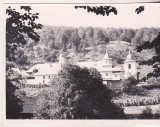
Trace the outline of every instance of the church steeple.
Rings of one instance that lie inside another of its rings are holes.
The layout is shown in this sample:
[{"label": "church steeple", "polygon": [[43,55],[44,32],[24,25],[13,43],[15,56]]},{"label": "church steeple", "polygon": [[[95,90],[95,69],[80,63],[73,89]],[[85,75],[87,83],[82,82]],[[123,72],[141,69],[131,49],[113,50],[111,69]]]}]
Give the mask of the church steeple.
[{"label": "church steeple", "polygon": [[106,52],[103,58],[102,59],[102,66],[111,67],[112,67],[112,58],[110,58],[107,51]]},{"label": "church steeple", "polygon": [[104,54],[103,60],[105,60],[109,59],[109,56],[107,50],[105,56]]},{"label": "church steeple", "polygon": [[129,52],[126,58],[126,61],[128,61],[132,60],[132,58],[130,50],[129,51]]},{"label": "church steeple", "polygon": [[125,61],[124,62],[124,78],[126,79],[131,76],[136,76],[137,74],[137,65],[136,61],[132,59],[132,56],[130,50],[129,51],[129,52],[127,56]]}]

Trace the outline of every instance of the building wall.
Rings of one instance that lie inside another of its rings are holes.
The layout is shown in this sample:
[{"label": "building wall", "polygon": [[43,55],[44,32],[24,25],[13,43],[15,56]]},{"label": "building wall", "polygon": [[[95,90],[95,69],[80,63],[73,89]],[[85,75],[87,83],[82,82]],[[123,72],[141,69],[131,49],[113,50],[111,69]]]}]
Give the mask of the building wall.
[{"label": "building wall", "polygon": [[102,76],[103,79],[112,79],[112,72],[100,72]]},{"label": "building wall", "polygon": [[110,59],[108,60],[104,60],[100,61],[98,66],[104,66],[102,67],[112,68],[112,60]]},{"label": "building wall", "polygon": [[[124,65],[124,69],[125,73],[124,74],[124,78],[126,79],[131,76],[136,76],[137,74],[137,63],[135,62],[125,62]],[[130,64],[131,68],[129,68],[129,66]]]},{"label": "building wall", "polygon": [[103,79],[106,80],[120,80],[121,78],[120,72],[116,73],[110,72],[100,72],[102,76]]},{"label": "building wall", "polygon": [[[26,84],[38,84],[36,85],[40,84],[43,84],[43,76],[29,76],[31,77],[27,77],[25,80]],[[33,77],[30,79],[28,78]],[[32,79],[33,78],[35,79]]]},{"label": "building wall", "polygon": [[35,78],[33,79],[25,79],[26,84],[38,84],[36,85],[43,84],[48,84],[49,83],[52,76],[48,75],[43,75],[45,76],[42,75],[40,76],[30,76]]},{"label": "building wall", "polygon": [[[132,75],[136,75],[137,73],[137,63],[133,60],[128,60],[126,59],[125,63],[124,61],[124,72],[117,72],[119,71],[115,72],[112,72],[112,60],[111,58],[106,58],[108,59],[104,59],[101,61],[97,62],[97,66],[101,66],[106,68],[106,71],[102,71],[100,72],[102,76],[103,80],[105,80],[104,83],[105,83],[111,87],[115,88],[120,87],[121,87],[121,80],[125,78],[125,79]],[[39,76],[35,76],[34,75],[35,79],[26,79],[26,83],[29,84],[48,84],[52,78],[50,77],[54,75],[44,75],[46,74]],[[59,62],[61,65],[64,61],[64,59],[62,55],[61,54],[59,58]],[[107,68],[111,70],[111,71],[107,71]],[[127,66],[131,65],[131,68],[130,68]]]}]

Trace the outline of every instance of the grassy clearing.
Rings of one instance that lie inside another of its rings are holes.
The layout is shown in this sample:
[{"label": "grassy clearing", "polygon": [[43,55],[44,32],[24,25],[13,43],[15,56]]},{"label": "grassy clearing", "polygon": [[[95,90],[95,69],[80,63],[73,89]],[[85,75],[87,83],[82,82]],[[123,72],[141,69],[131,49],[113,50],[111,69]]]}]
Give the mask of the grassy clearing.
[{"label": "grassy clearing", "polygon": [[[147,106],[130,106],[128,107],[124,107],[124,113],[127,114],[135,114],[133,115],[137,114],[141,114],[142,112],[146,107]],[[156,110],[160,110],[160,104],[156,105],[147,105],[152,109],[152,113],[154,114],[158,111]]]}]

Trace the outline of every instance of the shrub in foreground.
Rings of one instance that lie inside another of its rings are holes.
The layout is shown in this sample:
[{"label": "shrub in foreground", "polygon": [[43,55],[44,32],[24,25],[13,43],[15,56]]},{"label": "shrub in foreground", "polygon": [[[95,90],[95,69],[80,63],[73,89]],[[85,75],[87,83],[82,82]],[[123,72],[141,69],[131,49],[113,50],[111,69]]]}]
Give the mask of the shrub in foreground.
[{"label": "shrub in foreground", "polygon": [[37,104],[37,109],[35,117],[39,119],[116,119],[120,119],[125,118],[125,116],[122,109],[121,109],[111,102],[110,90],[104,85],[103,85],[101,76],[99,72],[95,69],[80,68],[79,66],[71,65],[65,65],[59,73],[53,80],[52,85],[50,89],[42,92],[41,97],[38,99]]}]

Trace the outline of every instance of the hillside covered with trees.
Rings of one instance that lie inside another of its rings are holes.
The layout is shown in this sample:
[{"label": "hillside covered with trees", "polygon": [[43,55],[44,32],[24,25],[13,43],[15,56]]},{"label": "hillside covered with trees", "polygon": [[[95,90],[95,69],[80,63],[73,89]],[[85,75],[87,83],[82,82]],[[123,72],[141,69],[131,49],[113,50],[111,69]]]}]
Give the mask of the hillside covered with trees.
[{"label": "hillside covered with trees", "polygon": [[[7,50],[6,54],[7,62],[7,71],[10,67],[17,66],[21,69],[26,69],[35,64],[39,63],[56,62],[60,53],[63,53],[68,60],[69,60],[68,65],[63,66],[61,71],[54,78],[50,87],[42,88],[41,90],[36,88],[22,88],[18,89],[11,86],[16,85],[8,79],[6,81],[7,89],[6,94],[8,98],[6,104],[7,105],[6,114],[7,118],[23,118],[19,116],[25,103],[29,105],[28,110],[33,109],[34,105],[38,106],[34,118],[43,119],[100,119],[117,119],[128,118],[128,114],[134,117],[134,113],[126,112],[125,108],[132,106],[146,106],[151,105],[156,106],[160,103],[159,91],[159,78],[152,78],[148,81],[149,85],[145,86],[139,86],[138,81],[133,77],[127,79],[123,81],[122,90],[118,91],[109,90],[106,86],[103,85],[101,74],[97,70],[93,69],[81,68],[75,65],[71,62],[82,61],[100,60],[107,50],[109,52],[109,56],[113,59],[113,64],[123,64],[129,49],[131,50],[132,55],[137,62],[151,62],[144,65],[151,65],[151,68],[157,69],[155,72],[159,77],[159,73],[158,69],[160,65],[156,63],[160,61],[154,60],[159,57],[159,42],[160,34],[158,35],[160,28],[144,28],[138,29],[114,28],[78,27],[80,28],[66,27],[44,26],[40,24],[35,24],[35,19],[38,19],[39,12],[35,14],[29,13],[31,9],[28,5],[20,8],[28,12],[23,15],[8,7],[7,12],[10,16],[7,20],[6,35],[7,38],[6,43]],[[149,109],[151,116],[152,116],[152,110],[153,109],[145,108],[138,118],[146,116],[148,109]],[[147,117],[148,118],[159,118],[159,111],[157,111],[156,117]],[[10,107],[16,107],[14,112],[10,111]],[[145,72],[149,70],[147,66],[145,70],[140,72]],[[116,8],[111,8],[113,13]],[[139,14],[141,10],[137,10]],[[114,14],[118,14],[116,10]],[[39,99],[36,103],[35,99]],[[7,95],[12,95],[12,99],[11,97]],[[19,100],[20,97],[23,101]],[[32,117],[33,113],[31,113]]]},{"label": "hillside covered with trees", "polygon": [[159,32],[160,32],[160,28],[144,28],[138,29],[116,28],[104,28],[82,27],[77,28],[69,27],[61,27],[49,26],[45,25],[42,29],[37,31],[40,36],[40,41],[37,42],[31,39],[26,36],[25,38],[27,42],[25,46],[18,48],[15,54],[16,64],[22,66],[27,65],[31,65],[35,63],[37,58],[43,60],[43,62],[55,62],[60,53],[64,53],[67,58],[71,60],[71,62],[80,61],[100,60],[105,53],[107,47],[110,57],[114,58],[114,63],[122,64],[128,52],[129,47],[130,48],[136,60],[139,61],[149,58],[154,54],[154,50],[149,50],[139,53],[134,50],[136,46],[142,45],[145,41],[151,41],[156,38]]}]

